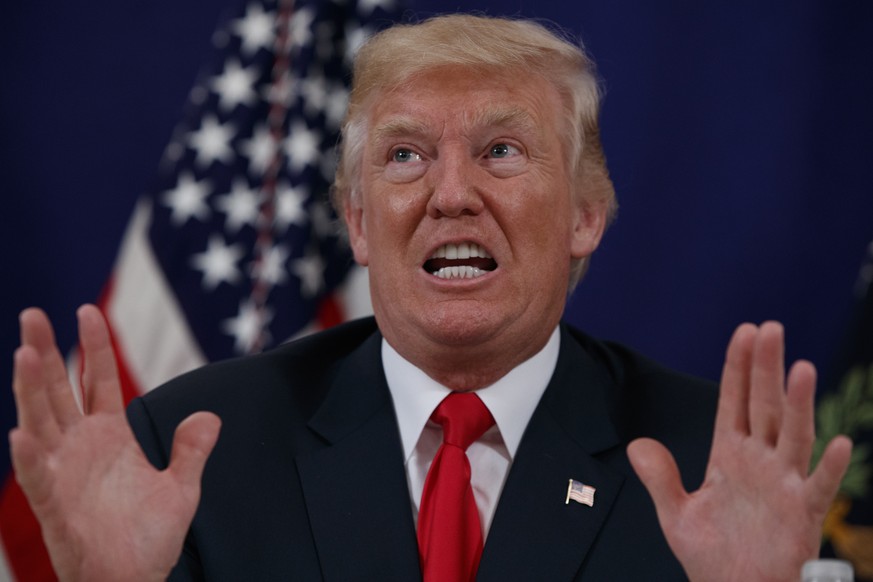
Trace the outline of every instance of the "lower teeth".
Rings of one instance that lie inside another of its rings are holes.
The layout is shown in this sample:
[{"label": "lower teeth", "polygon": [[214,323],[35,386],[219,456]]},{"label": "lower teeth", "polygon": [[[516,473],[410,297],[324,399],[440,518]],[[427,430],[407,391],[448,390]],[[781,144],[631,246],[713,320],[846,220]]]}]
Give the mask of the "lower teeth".
[{"label": "lower teeth", "polygon": [[443,267],[432,274],[435,276],[443,279],[466,278],[475,278],[483,275],[487,272],[476,267],[466,266],[452,266],[450,267]]}]

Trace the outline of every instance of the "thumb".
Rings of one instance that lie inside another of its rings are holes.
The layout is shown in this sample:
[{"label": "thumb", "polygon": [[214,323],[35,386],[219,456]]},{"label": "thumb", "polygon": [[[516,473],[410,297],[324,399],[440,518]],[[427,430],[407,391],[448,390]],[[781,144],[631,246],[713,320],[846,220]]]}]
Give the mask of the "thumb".
[{"label": "thumb", "polygon": [[834,499],[851,460],[853,444],[850,438],[840,435],[831,440],[827,446],[817,466],[810,476],[807,485],[811,491],[809,498],[811,505],[815,511],[822,515],[826,514]]},{"label": "thumb", "polygon": [[630,443],[627,450],[628,456],[632,466],[653,500],[662,528],[677,515],[687,494],[681,482],[679,470],[671,453],[660,443],[654,440],[646,438],[639,438]]},{"label": "thumb", "polygon": [[173,473],[178,481],[183,485],[199,487],[200,480],[206,461],[217,441],[221,425],[221,421],[217,415],[209,412],[197,412],[186,418],[176,429],[171,454],[171,460],[168,470]]}]

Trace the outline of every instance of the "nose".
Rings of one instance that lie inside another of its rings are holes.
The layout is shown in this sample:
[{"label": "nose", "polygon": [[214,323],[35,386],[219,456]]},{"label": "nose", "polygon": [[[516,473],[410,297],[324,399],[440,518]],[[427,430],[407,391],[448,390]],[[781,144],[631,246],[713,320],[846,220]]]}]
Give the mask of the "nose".
[{"label": "nose", "polygon": [[431,169],[432,180],[430,184],[431,193],[427,207],[427,213],[431,218],[450,217],[457,217],[465,215],[476,215],[483,211],[484,203],[475,183],[477,168],[474,161],[465,153],[450,153],[446,152],[434,163]]}]

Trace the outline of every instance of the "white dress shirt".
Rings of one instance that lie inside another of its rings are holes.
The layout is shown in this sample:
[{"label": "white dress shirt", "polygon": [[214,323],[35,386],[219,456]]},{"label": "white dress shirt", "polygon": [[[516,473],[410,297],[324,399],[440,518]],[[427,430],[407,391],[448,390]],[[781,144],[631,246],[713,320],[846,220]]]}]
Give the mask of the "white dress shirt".
[{"label": "white dress shirt", "polygon": [[[471,464],[471,481],[483,531],[483,539],[487,534],[506,478],[526,427],[554,372],[560,347],[560,335],[557,327],[542,350],[512,370],[497,382],[476,392],[494,417],[496,424],[468,448],[467,454]],[[419,506],[428,469],[442,442],[442,428],[428,419],[433,411],[451,390],[432,379],[415,366],[403,358],[383,338],[382,347],[382,360],[387,381],[392,397],[399,426],[414,517],[417,524]]]}]

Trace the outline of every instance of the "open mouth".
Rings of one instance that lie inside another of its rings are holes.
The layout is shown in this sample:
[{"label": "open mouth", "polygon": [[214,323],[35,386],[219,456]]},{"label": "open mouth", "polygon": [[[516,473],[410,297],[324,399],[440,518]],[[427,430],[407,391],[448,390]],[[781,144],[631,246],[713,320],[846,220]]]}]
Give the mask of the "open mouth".
[{"label": "open mouth", "polygon": [[429,273],[442,279],[466,279],[479,277],[497,268],[497,263],[484,248],[474,243],[449,244],[439,247],[422,267]]}]

